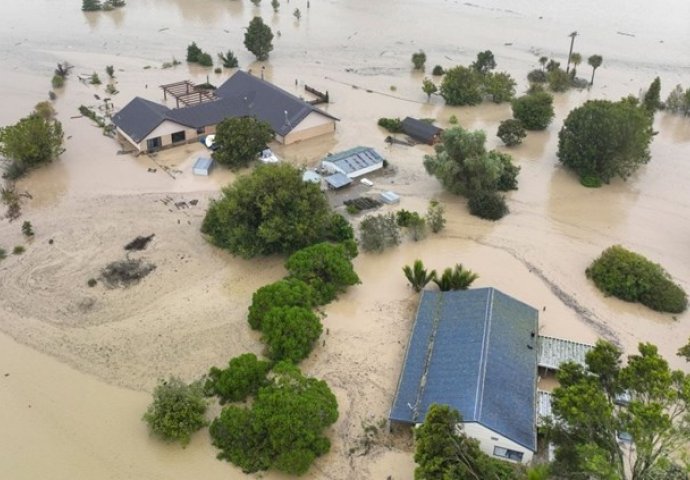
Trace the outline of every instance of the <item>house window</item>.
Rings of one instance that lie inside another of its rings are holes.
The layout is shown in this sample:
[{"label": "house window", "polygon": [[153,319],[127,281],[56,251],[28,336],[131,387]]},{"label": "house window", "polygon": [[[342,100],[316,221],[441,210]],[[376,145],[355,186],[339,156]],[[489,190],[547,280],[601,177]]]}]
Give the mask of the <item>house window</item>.
[{"label": "house window", "polygon": [[176,132],[171,135],[172,144],[173,143],[177,143],[184,142],[186,138],[185,133],[185,131],[179,131],[181,132]]},{"label": "house window", "polygon": [[161,137],[155,137],[153,138],[147,139],[147,150],[150,151],[154,151],[162,147]]},{"label": "house window", "polygon": [[497,446],[495,446],[493,452],[494,456],[500,457],[519,462],[521,462],[523,458],[523,452],[520,452]]}]

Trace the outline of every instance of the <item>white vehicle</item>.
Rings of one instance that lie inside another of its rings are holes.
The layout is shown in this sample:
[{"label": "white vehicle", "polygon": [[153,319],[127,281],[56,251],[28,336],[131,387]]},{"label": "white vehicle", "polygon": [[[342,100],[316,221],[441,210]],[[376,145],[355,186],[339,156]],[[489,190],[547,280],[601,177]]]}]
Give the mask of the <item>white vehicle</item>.
[{"label": "white vehicle", "polygon": [[272,164],[279,163],[280,161],[276,155],[274,154],[270,148],[266,148],[260,153],[259,158],[260,161],[265,164]]}]

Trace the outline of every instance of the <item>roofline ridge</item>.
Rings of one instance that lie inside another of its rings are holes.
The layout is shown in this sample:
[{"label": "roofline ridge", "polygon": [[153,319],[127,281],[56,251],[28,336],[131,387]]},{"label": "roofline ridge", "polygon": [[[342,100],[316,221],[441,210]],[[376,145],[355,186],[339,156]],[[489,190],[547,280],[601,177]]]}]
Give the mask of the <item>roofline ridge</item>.
[{"label": "roofline ridge", "polygon": [[487,287],[488,298],[485,310],[484,323],[484,333],[482,341],[481,359],[479,363],[479,368],[477,386],[477,391],[475,397],[475,413],[474,418],[481,419],[483,406],[484,388],[486,376],[486,371],[488,363],[488,353],[491,331],[491,321],[493,312],[494,292],[494,287]]}]

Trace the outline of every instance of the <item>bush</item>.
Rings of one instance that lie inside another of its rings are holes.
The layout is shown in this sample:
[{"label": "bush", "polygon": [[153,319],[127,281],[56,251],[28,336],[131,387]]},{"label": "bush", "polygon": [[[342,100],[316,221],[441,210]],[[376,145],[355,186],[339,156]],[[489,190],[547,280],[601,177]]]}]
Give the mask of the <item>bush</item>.
[{"label": "bush", "polygon": [[167,381],[161,381],[153,392],[153,401],[142,418],[149,426],[150,431],[155,435],[168,442],[179,442],[184,446],[190,442],[191,434],[208,424],[204,416],[207,408],[207,404],[201,384],[197,382],[187,385],[178,378],[172,377]]},{"label": "bush", "polygon": [[326,238],[324,239],[337,243],[339,243],[354,239],[354,230],[348,219],[337,213],[333,213],[330,218],[330,220],[326,228]]},{"label": "bush", "polygon": [[203,52],[198,56],[197,63],[202,66],[207,67],[212,67],[213,65],[213,61],[212,57],[209,53]]},{"label": "bush", "polygon": [[97,284],[98,283],[96,279],[92,278],[91,278],[87,281],[87,285],[90,287],[95,287]]},{"label": "bush", "polygon": [[137,283],[155,269],[155,265],[144,261],[140,259],[135,259],[127,258],[127,259],[111,262],[101,271],[101,277],[109,288],[122,287],[127,287]]},{"label": "bush", "polygon": [[24,221],[21,228],[23,233],[26,237],[30,237],[34,236],[34,233],[31,222],[27,221]]},{"label": "bush", "polygon": [[564,92],[569,89],[571,84],[571,80],[569,76],[563,69],[558,68],[551,71],[547,74],[547,78],[550,89],[555,92]]},{"label": "bush", "polygon": [[435,65],[432,71],[432,75],[437,76],[441,76],[444,74],[444,70],[442,66],[440,65]]},{"label": "bush", "polygon": [[268,356],[275,362],[286,360],[295,364],[307,357],[313,348],[315,342],[321,335],[323,328],[319,317],[312,311],[302,307],[291,306],[287,307],[275,307],[269,310],[262,321],[262,339],[268,347]]},{"label": "bush", "polygon": [[115,77],[115,70],[113,65],[107,65],[105,68],[106,73],[108,76],[111,79]]},{"label": "bush", "polygon": [[13,248],[13,254],[16,255],[20,255],[24,253],[26,249],[25,248],[25,247],[21,245],[18,245]]},{"label": "bush", "polygon": [[403,209],[396,212],[396,222],[398,226],[403,227],[409,227],[413,222],[416,218],[420,218],[418,212],[411,212],[407,210]]},{"label": "bush", "polygon": [[391,133],[402,133],[402,121],[398,118],[387,118],[379,118],[378,125],[382,127]]},{"label": "bush", "polygon": [[444,214],[445,209],[438,201],[432,200],[429,204],[426,217],[425,216],[426,223],[429,227],[432,233],[438,233],[444,228],[446,221]]},{"label": "bush", "polygon": [[494,221],[500,219],[507,214],[509,210],[505,202],[504,196],[492,191],[479,191],[470,196],[468,204],[471,214],[481,218]]},{"label": "bush", "polygon": [[327,304],[336,298],[338,294],[344,292],[348,286],[354,285],[360,282],[359,278],[353,268],[349,251],[342,245],[324,242],[304,248],[291,255],[286,263],[286,267],[291,277],[301,280],[311,286],[315,293],[315,303],[319,305]]},{"label": "bush", "polygon": [[58,89],[64,87],[65,81],[64,77],[58,75],[54,75],[52,78],[51,83],[53,89]]},{"label": "bush", "polygon": [[423,70],[425,65],[426,59],[426,55],[423,51],[419,51],[412,54],[411,60],[414,66],[415,71],[416,70]]},{"label": "bush", "polygon": [[225,53],[219,53],[218,56],[224,68],[238,68],[238,60],[233,51],[229,50]]},{"label": "bush", "polygon": [[448,105],[476,105],[482,102],[482,75],[475,70],[462,66],[457,66],[446,71],[440,89],[440,94]]},{"label": "bush", "polygon": [[528,72],[527,78],[530,83],[534,83],[541,84],[547,82],[547,76],[546,72],[540,69],[536,69]]},{"label": "bush", "polygon": [[286,278],[260,288],[253,294],[251,306],[249,308],[248,321],[252,329],[258,330],[262,330],[262,322],[269,310],[275,307],[284,307],[295,306],[307,308],[311,308],[314,304],[314,290],[304,282],[298,279],[292,278]]},{"label": "bush", "polygon": [[18,178],[30,169],[51,161],[59,156],[64,151],[62,147],[64,135],[61,123],[57,120],[47,119],[34,112],[28,116],[19,120],[16,124],[0,128],[0,156],[4,156],[10,163],[5,172],[4,176],[11,179]]},{"label": "bush", "polygon": [[6,259],[7,255],[7,251],[4,248],[0,247],[0,261]]},{"label": "bush", "polygon": [[669,274],[659,265],[650,261],[642,256],[617,245],[608,248],[586,270],[587,277],[593,280],[596,286],[605,293],[629,302],[638,302],[654,310],[672,313],[682,313],[687,307],[687,296],[681,287],[673,282]]},{"label": "bush", "polygon": [[513,146],[521,144],[524,137],[526,137],[526,132],[519,120],[509,119],[501,122],[497,131],[497,135],[503,142],[507,146]]},{"label": "bush", "polygon": [[553,97],[549,94],[545,92],[538,92],[536,93],[522,96],[512,101],[512,109],[514,118],[519,121],[526,130],[543,130],[547,128],[554,116],[553,101]]},{"label": "bush", "polygon": [[390,213],[366,217],[360,224],[360,245],[363,250],[370,252],[382,252],[386,247],[393,246],[400,244],[400,237],[399,228],[394,214]]},{"label": "bush", "polygon": [[187,54],[186,58],[187,62],[194,63],[198,62],[198,60],[199,56],[203,53],[201,49],[199,48],[195,42],[194,42],[187,47]]},{"label": "bush", "polygon": [[102,83],[100,79],[100,78],[96,72],[94,72],[90,77],[89,82],[90,84],[95,85],[99,85]]},{"label": "bush", "polygon": [[599,188],[602,186],[602,182],[600,178],[597,176],[587,175],[585,175],[580,178],[580,184],[588,188]]},{"label": "bush", "polygon": [[245,401],[249,396],[256,395],[260,387],[265,386],[268,382],[266,376],[270,368],[270,362],[260,360],[252,353],[245,353],[230,360],[226,369],[220,369],[216,367],[211,368],[204,385],[204,393],[208,396],[214,395],[219,397],[220,403]]}]

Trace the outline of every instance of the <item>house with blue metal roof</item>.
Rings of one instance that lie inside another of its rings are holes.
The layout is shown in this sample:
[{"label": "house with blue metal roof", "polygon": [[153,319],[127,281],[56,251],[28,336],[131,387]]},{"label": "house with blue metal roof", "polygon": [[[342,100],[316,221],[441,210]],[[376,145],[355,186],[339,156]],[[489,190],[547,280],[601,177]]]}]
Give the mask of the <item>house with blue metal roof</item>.
[{"label": "house with blue metal roof", "polygon": [[358,146],[342,152],[331,154],[324,158],[321,163],[321,168],[333,174],[340,173],[352,179],[356,178],[379,169],[383,168],[384,158],[371,147]]},{"label": "house with blue metal roof", "polygon": [[428,291],[423,292],[408,346],[395,398],[390,414],[390,421],[415,425],[423,422],[427,411],[432,404],[446,404],[458,410],[463,418],[462,427],[467,435],[478,440],[483,451],[492,456],[511,461],[529,463],[537,446],[536,420],[537,348],[538,314],[537,310],[493,288],[480,288],[471,290],[446,292]]},{"label": "house with blue metal roof", "polygon": [[153,151],[175,145],[196,141],[200,135],[214,133],[217,124],[226,118],[250,116],[266,122],[273,128],[277,142],[288,144],[333,132],[337,118],[278,87],[264,80],[242,71],[238,71],[212,93],[204,96],[207,100],[173,109],[137,96],[111,118],[119,135],[139,152]]}]

